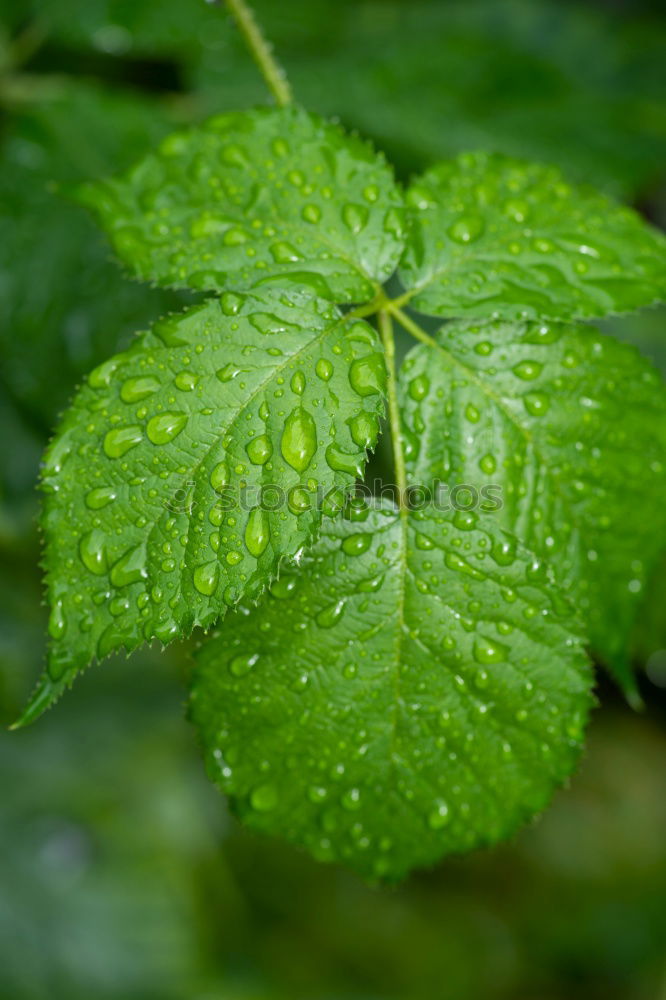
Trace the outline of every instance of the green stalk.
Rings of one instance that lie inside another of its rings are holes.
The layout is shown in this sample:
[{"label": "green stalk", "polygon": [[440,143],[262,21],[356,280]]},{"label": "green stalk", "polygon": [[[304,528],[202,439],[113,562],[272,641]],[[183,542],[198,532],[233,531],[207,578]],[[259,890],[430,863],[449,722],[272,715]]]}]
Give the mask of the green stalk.
[{"label": "green stalk", "polygon": [[225,0],[227,8],[235,21],[250,53],[275,99],[277,104],[281,107],[288,105],[292,100],[291,89],[285,73],[273,55],[271,46],[263,35],[252,10],[244,0]]},{"label": "green stalk", "polygon": [[383,309],[378,312],[379,329],[384,348],[388,377],[387,393],[388,397],[389,421],[391,434],[396,481],[399,493],[399,506],[401,511],[406,511],[406,502],[407,480],[404,454],[402,430],[397,394],[397,378],[395,358],[395,345],[391,315]]}]

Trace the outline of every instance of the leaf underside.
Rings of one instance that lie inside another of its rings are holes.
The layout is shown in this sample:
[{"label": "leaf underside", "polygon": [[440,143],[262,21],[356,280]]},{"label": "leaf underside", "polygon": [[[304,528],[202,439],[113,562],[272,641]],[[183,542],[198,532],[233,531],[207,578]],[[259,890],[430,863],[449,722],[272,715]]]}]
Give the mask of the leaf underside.
[{"label": "leaf underside", "polygon": [[165,285],[210,290],[257,288],[266,282],[309,284],[319,296],[343,303],[372,299],[377,285],[393,274],[403,247],[403,202],[386,161],[365,142],[296,107],[224,114],[189,132],[177,133],[166,139],[157,152],[145,158],[125,176],[85,187],[81,199],[95,211],[118,255],[136,277]]},{"label": "leaf underside", "polygon": [[406,197],[409,213],[408,239],[399,274],[406,288],[414,292],[411,304],[418,311],[442,317],[521,319],[583,319],[630,311],[666,298],[666,239],[631,210],[590,189],[569,185],[557,169],[497,155],[467,154],[436,166],[414,182]]},{"label": "leaf underside", "polygon": [[662,379],[652,365],[631,348],[582,325],[547,323],[455,323],[442,327],[433,346],[416,346],[404,361],[400,375],[400,401],[409,446],[407,464],[411,477],[417,482],[472,486],[478,497],[490,484],[500,488],[502,506],[492,516],[551,564],[557,578],[581,610],[594,649],[609,665],[626,688],[632,685],[626,662],[628,639],[645,582],[666,541],[666,518],[662,499],[666,489],[666,396]]},{"label": "leaf underside", "polygon": [[49,668],[22,721],[27,721],[54,699],[81,668],[123,646],[127,651],[154,637],[164,642],[188,634],[194,625],[208,626],[240,597],[257,594],[274,575],[279,564],[311,541],[327,494],[348,487],[363,470],[367,448],[374,446],[382,413],[385,370],[382,349],[374,331],[363,321],[342,317],[333,305],[303,292],[265,292],[260,295],[228,294],[157,323],[126,351],[97,368],[77,396],[48,452],[43,472],[45,560],[51,614]]},{"label": "leaf underside", "polygon": [[552,791],[573,769],[590,701],[591,676],[575,617],[542,565],[498,528],[493,517],[440,512],[431,507],[401,516],[391,507],[374,510],[356,505],[324,528],[319,542],[304,556],[297,573],[284,572],[252,612],[232,614],[198,652],[190,712],[201,736],[211,777],[230,797],[240,817],[254,829],[283,836],[325,860],[340,860],[369,878],[399,878],[412,867],[429,864],[445,854],[497,840],[545,805]]}]

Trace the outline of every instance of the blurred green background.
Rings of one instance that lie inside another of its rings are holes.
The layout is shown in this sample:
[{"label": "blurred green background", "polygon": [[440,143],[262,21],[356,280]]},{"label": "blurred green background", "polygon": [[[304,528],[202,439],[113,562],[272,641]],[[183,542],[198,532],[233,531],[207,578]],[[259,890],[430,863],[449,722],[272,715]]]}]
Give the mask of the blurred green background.
[{"label": "blurred green background", "polygon": [[[647,710],[635,716],[603,678],[582,770],[539,822],[496,850],[448,860],[392,890],[369,887],[341,869],[322,866],[278,843],[253,837],[240,828],[205,778],[192,731],[183,718],[187,649],[149,650],[88,672],[60,705],[30,730],[0,735],[0,999],[5,1000],[387,1000],[653,1000],[666,997],[666,568],[648,595],[633,649]],[[186,298],[126,282],[85,213],[66,200],[67,185],[124,167],[170,129],[217,111],[265,101],[264,88],[223,10],[194,0],[0,0],[0,424],[4,454],[0,469],[0,723],[14,718],[42,666],[43,632],[35,483],[41,449],[80,377],[161,312]],[[487,148],[558,163],[574,180],[589,182],[634,204],[655,223],[666,225],[666,28],[657,3],[508,0],[257,0],[256,7],[302,102],[366,133],[393,158],[402,177],[461,149]],[[635,343],[666,371],[665,313],[606,323],[608,332]]]}]

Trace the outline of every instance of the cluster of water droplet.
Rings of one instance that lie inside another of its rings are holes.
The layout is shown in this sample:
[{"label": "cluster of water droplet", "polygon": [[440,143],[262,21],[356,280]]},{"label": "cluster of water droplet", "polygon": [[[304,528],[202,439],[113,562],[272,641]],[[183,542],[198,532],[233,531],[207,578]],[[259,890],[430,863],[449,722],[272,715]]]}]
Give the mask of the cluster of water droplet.
[{"label": "cluster of water droplet", "polygon": [[110,233],[116,252],[139,276],[167,284],[214,290],[253,288],[265,282],[309,286],[314,293],[338,302],[361,301],[373,297],[373,280],[382,282],[393,273],[401,253],[404,232],[402,200],[386,162],[364,142],[344,135],[339,128],[301,110],[291,108],[222,115],[194,132],[174,134],[166,139],[159,150],[119,181],[111,181],[93,188],[88,198]]},{"label": "cluster of water droplet", "polygon": [[[501,506],[493,516],[551,563],[558,580],[572,591],[573,601],[589,617],[593,643],[608,656],[631,615],[632,595],[640,592],[651,553],[649,535],[654,523],[652,492],[642,489],[646,470],[653,477],[664,477],[662,430],[666,406],[657,373],[629,348],[586,327],[549,322],[472,324],[462,322],[446,325],[438,336],[439,350],[418,346],[403,363],[400,390],[406,430],[408,468],[415,481],[468,484],[477,498],[483,498],[483,487],[495,483],[501,490]],[[640,423],[644,448],[638,456],[633,444]],[[644,513],[627,522],[627,509]],[[628,411],[638,423],[627,422],[623,415]],[[613,566],[613,583],[609,582],[608,566]]]},{"label": "cluster of water droplet", "polygon": [[519,319],[556,318],[561,320],[601,316],[613,311],[627,311],[659,299],[663,292],[663,245],[636,214],[594,192],[569,186],[556,168],[485,154],[467,154],[431,169],[408,190],[407,203],[414,212],[421,236],[408,245],[401,271],[406,287],[421,289],[414,301],[422,311],[437,315]]},{"label": "cluster of water droplet", "polygon": [[363,470],[367,450],[376,444],[387,372],[376,333],[361,320],[344,321],[335,308],[300,291],[249,296],[233,293],[160,321],[127,352],[104,363],[91,374],[61,434],[50,449],[42,476],[47,496],[45,521],[54,571],[50,631],[55,646],[48,671],[55,682],[70,669],[122,646],[130,649],[153,636],[166,642],[197,624],[211,625],[223,607],[260,590],[283,557],[291,557],[309,542],[321,514],[322,498],[342,492]]},{"label": "cluster of water droplet", "polygon": [[283,573],[251,615],[234,614],[200,652],[191,711],[206,744],[211,775],[234,799],[245,821],[305,844],[319,858],[344,860],[371,877],[391,876],[441,855],[443,849],[462,849],[499,836],[545,802],[553,780],[561,779],[579,747],[589,680],[579,638],[570,628],[571,611],[556,600],[545,568],[478,514],[427,510],[401,517],[391,506],[372,511],[359,499],[337,521],[327,522],[320,541],[303,558],[296,573]]}]

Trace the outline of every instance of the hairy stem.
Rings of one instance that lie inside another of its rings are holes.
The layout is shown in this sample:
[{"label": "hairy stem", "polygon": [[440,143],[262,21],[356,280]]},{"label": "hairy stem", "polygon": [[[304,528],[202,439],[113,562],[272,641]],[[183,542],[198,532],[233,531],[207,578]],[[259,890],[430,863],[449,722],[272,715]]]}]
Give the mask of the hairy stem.
[{"label": "hairy stem", "polygon": [[395,473],[399,494],[399,504],[401,511],[405,510],[407,483],[404,455],[402,429],[397,394],[397,378],[395,358],[395,345],[391,315],[383,308],[378,314],[379,330],[384,347],[388,376],[387,394]]},{"label": "hairy stem", "polygon": [[278,105],[282,107],[288,105],[292,99],[291,89],[284,71],[273,55],[271,47],[263,35],[258,25],[253,12],[244,0],[225,0],[227,8],[234,19],[245,42],[248,49]]}]

